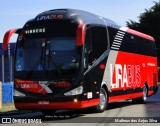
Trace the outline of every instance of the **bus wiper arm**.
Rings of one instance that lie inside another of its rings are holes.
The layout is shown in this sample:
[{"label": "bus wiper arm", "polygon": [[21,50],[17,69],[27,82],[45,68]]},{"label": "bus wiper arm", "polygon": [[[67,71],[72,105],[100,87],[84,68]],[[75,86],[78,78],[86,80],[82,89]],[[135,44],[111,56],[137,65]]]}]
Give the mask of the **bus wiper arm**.
[{"label": "bus wiper arm", "polygon": [[37,61],[34,66],[33,66],[31,70],[26,77],[27,80],[35,71],[35,69],[38,64],[40,60],[40,56]]},{"label": "bus wiper arm", "polygon": [[[35,69],[36,69],[39,62],[40,60],[40,64],[42,68],[41,70],[43,70],[42,64],[44,57],[43,59],[44,55],[44,46],[42,46],[41,53],[40,57],[38,59],[35,64],[32,68],[31,70],[26,77],[27,80],[35,71]],[[38,67],[39,67],[39,66],[38,65]]]}]

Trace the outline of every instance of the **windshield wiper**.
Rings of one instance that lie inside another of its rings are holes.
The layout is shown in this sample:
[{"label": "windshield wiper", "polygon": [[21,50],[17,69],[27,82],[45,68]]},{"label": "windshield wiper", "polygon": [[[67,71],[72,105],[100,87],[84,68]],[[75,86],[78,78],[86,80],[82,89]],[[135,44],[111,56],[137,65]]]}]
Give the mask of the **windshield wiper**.
[{"label": "windshield wiper", "polygon": [[62,74],[61,70],[63,66],[63,62],[61,63],[56,63],[58,64],[54,63],[53,59],[51,55],[50,45],[50,41],[47,41],[46,50],[46,55],[48,55],[48,70],[50,66],[50,62],[52,62],[52,63],[56,69],[59,75],[62,76]]},{"label": "windshield wiper", "polygon": [[57,63],[54,63],[53,59],[51,55],[49,55],[49,61],[50,59],[49,63],[51,61],[57,71],[59,76],[62,76],[62,74],[63,62],[59,63],[61,62]]},{"label": "windshield wiper", "polygon": [[[44,51],[45,47],[45,43],[42,43],[41,54],[40,56],[33,67],[32,68],[26,77],[26,79],[30,78],[30,77],[36,70],[35,71],[36,68],[40,71],[44,70],[44,64],[43,66],[44,59],[44,55],[45,49]],[[39,62],[40,60],[40,64],[41,65],[37,66]]]},{"label": "windshield wiper", "polygon": [[51,55],[50,51],[51,53],[50,48],[50,41],[47,41],[47,44],[46,53],[48,56],[48,70],[50,65],[50,61],[51,57],[50,59]]}]

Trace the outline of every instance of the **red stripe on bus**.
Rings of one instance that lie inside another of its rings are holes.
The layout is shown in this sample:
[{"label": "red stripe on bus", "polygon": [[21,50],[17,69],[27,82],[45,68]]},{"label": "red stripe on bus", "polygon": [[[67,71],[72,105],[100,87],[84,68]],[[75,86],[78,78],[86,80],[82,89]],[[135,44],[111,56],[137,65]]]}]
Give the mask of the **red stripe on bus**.
[{"label": "red stripe on bus", "polygon": [[142,97],[143,93],[144,92],[138,92],[140,93],[135,93],[123,95],[115,96],[109,97],[109,103],[122,100],[130,99],[140,97]]},{"label": "red stripe on bus", "polygon": [[41,109],[75,109],[84,108],[92,106],[95,106],[99,104],[99,99],[95,99],[91,100],[82,101],[74,102],[51,102],[47,104],[38,104],[38,102],[36,103],[15,103],[15,107],[18,109],[38,109],[36,110]]},{"label": "red stripe on bus", "polygon": [[151,40],[152,41],[155,41],[153,37],[143,33],[136,31],[132,29],[127,29],[126,33],[127,32],[138,36]]},{"label": "red stripe on bus", "polygon": [[148,95],[150,96],[155,93],[153,92],[155,91],[148,91]]}]

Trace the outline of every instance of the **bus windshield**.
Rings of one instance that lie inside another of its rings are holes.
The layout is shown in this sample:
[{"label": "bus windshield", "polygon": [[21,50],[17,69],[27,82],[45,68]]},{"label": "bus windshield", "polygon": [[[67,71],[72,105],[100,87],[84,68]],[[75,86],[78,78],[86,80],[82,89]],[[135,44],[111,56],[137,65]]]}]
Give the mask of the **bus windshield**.
[{"label": "bus windshield", "polygon": [[57,75],[61,76],[65,74],[74,73],[78,70],[80,61],[80,55],[78,52],[76,45],[76,38],[74,37],[52,37],[48,38],[26,38],[20,41],[19,40],[17,44],[16,59],[15,70],[16,72],[20,72],[24,71],[25,72],[29,72],[29,74],[25,75],[28,79],[29,78],[34,74],[35,71],[36,75],[40,73],[42,76],[42,72],[45,71],[45,76],[44,73],[42,77],[46,78],[47,75],[48,77],[47,71],[50,72],[52,71],[52,75],[53,75],[53,71]]}]

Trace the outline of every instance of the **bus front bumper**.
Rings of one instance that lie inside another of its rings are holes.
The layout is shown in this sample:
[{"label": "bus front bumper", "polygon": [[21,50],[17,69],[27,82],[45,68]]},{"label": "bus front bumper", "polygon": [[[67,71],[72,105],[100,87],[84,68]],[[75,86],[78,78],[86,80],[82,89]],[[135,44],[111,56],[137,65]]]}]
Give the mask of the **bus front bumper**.
[{"label": "bus front bumper", "polygon": [[76,98],[72,98],[74,99],[71,101],[65,101],[67,100],[61,101],[53,101],[45,99],[37,99],[31,100],[30,98],[22,97],[24,98],[20,97],[14,97],[14,101],[16,109],[31,110],[35,110],[50,109],[54,110],[65,109],[79,109],[88,107],[95,106],[99,104],[99,99],[93,99],[85,100],[81,100],[81,101]]}]

